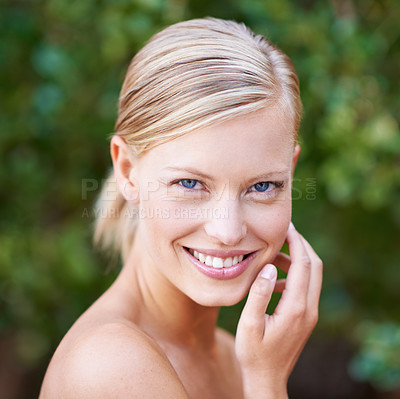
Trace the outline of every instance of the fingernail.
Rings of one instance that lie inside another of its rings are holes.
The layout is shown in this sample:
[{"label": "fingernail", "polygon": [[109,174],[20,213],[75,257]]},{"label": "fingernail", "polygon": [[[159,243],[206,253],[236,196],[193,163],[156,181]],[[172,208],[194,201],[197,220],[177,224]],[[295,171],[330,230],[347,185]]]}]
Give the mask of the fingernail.
[{"label": "fingernail", "polygon": [[295,230],[294,224],[291,222],[290,221],[289,228],[290,229]]},{"label": "fingernail", "polygon": [[277,270],[275,266],[271,264],[267,264],[262,270],[260,274],[260,276],[266,279],[273,280],[276,278],[277,274]]}]

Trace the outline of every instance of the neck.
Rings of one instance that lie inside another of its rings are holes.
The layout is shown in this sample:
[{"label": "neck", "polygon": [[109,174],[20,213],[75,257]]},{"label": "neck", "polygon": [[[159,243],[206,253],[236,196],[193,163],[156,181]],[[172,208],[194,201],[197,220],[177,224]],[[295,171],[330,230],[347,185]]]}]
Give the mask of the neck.
[{"label": "neck", "polygon": [[215,337],[216,325],[219,311],[219,307],[206,307],[200,305],[184,294],[151,265],[151,261],[134,245],[127,261],[118,280],[118,284],[123,287],[124,294],[132,308],[131,319],[142,329],[160,343],[166,345],[170,344],[192,350],[213,351],[215,347]]}]

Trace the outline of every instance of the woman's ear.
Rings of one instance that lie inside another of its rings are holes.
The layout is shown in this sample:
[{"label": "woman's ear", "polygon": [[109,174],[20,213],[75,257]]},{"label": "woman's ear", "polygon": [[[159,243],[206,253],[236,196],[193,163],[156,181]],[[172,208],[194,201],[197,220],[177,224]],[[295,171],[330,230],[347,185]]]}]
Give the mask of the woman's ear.
[{"label": "woman's ear", "polygon": [[292,159],[292,171],[291,169],[292,179],[293,177],[295,168],[300,155],[301,149],[300,145],[297,144],[294,149]]},{"label": "woman's ear", "polygon": [[136,178],[137,164],[137,160],[127,144],[121,136],[114,135],[111,140],[110,150],[113,163],[114,172],[120,191],[126,200],[131,203],[136,204],[139,202],[139,194],[138,183]]}]

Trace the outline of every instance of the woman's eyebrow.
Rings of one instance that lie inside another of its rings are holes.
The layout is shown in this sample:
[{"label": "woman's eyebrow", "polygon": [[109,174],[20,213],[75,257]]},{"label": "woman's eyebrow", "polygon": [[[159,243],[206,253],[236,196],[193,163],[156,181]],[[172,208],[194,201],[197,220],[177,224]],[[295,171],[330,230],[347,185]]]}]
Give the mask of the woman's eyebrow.
[{"label": "woman's eyebrow", "polygon": [[252,180],[267,180],[273,178],[287,178],[290,174],[290,169],[282,169],[284,170],[270,171],[272,172],[262,173],[258,174],[252,177]]},{"label": "woman's eyebrow", "polygon": [[170,166],[165,168],[164,169],[164,170],[173,171],[184,172],[188,172],[192,174],[197,175],[205,179],[212,179],[212,176],[206,174],[195,168],[189,167],[176,167]]},{"label": "woman's eyebrow", "polygon": [[[290,168],[284,169],[262,173],[252,176],[250,180],[265,180],[269,179],[273,177],[276,178],[281,178],[279,177],[286,178],[290,173]],[[163,169],[170,171],[187,172],[201,177],[205,179],[213,179],[213,177],[195,168],[191,167],[176,167],[170,166]]]}]

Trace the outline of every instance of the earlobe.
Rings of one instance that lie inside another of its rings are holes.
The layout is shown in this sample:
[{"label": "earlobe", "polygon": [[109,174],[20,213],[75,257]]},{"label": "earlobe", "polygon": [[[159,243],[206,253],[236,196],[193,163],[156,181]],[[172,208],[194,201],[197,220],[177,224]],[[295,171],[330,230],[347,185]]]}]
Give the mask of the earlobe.
[{"label": "earlobe", "polygon": [[292,159],[292,171],[291,169],[292,176],[293,178],[295,168],[299,158],[301,151],[301,149],[300,145],[297,144],[294,149]]},{"label": "earlobe", "polygon": [[139,202],[139,194],[138,185],[136,179],[136,160],[128,145],[123,138],[117,135],[114,135],[111,140],[110,150],[113,163],[114,172],[120,192],[121,192],[125,199],[131,203],[136,204]]}]

